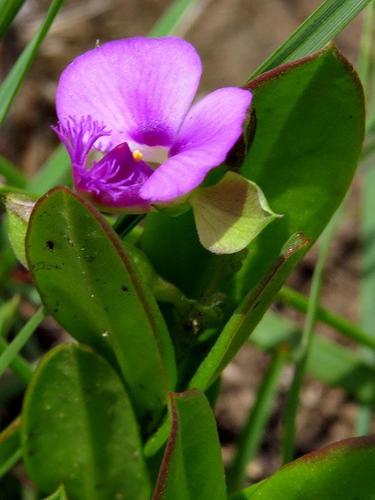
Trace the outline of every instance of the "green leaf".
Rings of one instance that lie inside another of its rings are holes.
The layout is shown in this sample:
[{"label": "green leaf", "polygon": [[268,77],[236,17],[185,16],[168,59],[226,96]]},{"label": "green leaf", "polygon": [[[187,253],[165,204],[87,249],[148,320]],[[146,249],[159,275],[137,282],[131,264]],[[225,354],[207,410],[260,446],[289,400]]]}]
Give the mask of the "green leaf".
[{"label": "green leaf", "polygon": [[375,440],[373,436],[345,440],[306,455],[282,468],[271,477],[245,490],[241,494],[234,496],[231,500],[323,500],[330,500],[334,499],[347,500],[363,499],[370,500],[375,500],[375,479],[373,471],[375,467]]},{"label": "green leaf", "polygon": [[28,267],[26,259],[25,248],[25,240],[28,224],[32,210],[36,201],[24,195],[11,193],[5,196],[5,204],[7,212],[8,232],[8,236],[12,247],[17,258],[24,267]]},{"label": "green leaf", "polygon": [[0,37],[2,37],[22,6],[25,0],[0,0]]},{"label": "green leaf", "polygon": [[149,498],[149,484],[136,422],[127,394],[119,377],[107,362],[89,349],[78,345],[60,345],[45,356],[36,371],[25,397],[22,413],[21,439],[25,466],[30,477],[44,493],[52,493],[63,482],[69,500],[104,500],[122,498],[145,500]]},{"label": "green leaf", "polygon": [[206,251],[199,241],[194,219],[191,211],[176,217],[171,217],[162,213],[155,212],[147,215],[143,234],[141,240],[141,247],[150,260],[157,273],[168,281],[174,284],[190,297],[196,297],[200,295],[202,283],[206,283],[212,271],[210,264],[211,260],[217,260],[218,256]]},{"label": "green leaf", "polygon": [[223,254],[234,253],[244,249],[265,227],[277,217],[270,208],[261,190],[256,184],[233,172],[228,172],[219,183],[213,186],[200,188],[193,193],[189,200],[193,208],[194,216],[200,241],[204,247],[214,253]]},{"label": "green leaf", "polygon": [[281,254],[277,259],[273,267],[258,286],[247,294],[229,319],[213,346],[201,364],[190,382],[189,387],[199,389],[203,391],[207,390],[220,374],[252,332],[272,302],[275,295],[293,268],[305,253],[305,249],[309,242],[300,234],[295,234],[286,244]]},{"label": "green leaf", "polygon": [[46,36],[53,21],[64,1],[65,0],[53,0],[50,6],[46,16],[39,30],[31,42],[27,46],[22,53],[3,82],[0,87],[0,125],[3,124],[13,100],[17,93],[31,65],[37,54],[38,49]]},{"label": "green leaf", "polygon": [[115,353],[132,397],[140,414],[151,411],[159,411],[165,403],[168,390],[174,387],[176,372],[173,350],[166,326],[153,296],[141,278],[126,248],[102,216],[89,203],[62,186],[49,192],[37,202],[31,217],[26,242],[28,260],[35,284],[46,307],[68,332],[79,341],[91,345],[111,359],[112,347]]},{"label": "green leaf", "polygon": [[217,500],[223,500],[227,498],[225,485],[224,470],[218,438],[215,420],[209,404],[205,396],[198,391],[187,391],[183,393],[170,394],[170,417],[172,421],[171,430],[161,466],[158,479],[153,496],[153,500],[206,500],[210,498]]},{"label": "green leaf", "polygon": [[308,58],[278,68],[249,83],[249,87],[254,93],[253,108],[256,118],[256,129],[254,138],[242,169],[242,174],[260,185],[273,210],[285,216],[266,228],[250,246],[249,257],[242,271],[243,283],[242,295],[262,278],[287,238],[295,232],[302,232],[313,243],[323,230],[339,206],[349,187],[358,162],[364,135],[364,98],[361,85],[353,69],[334,47],[330,46]]},{"label": "green leaf", "polygon": [[255,71],[252,76],[256,76],[277,66],[287,61],[303,57],[308,55],[314,51],[321,49],[337,35],[369,4],[371,0],[326,0],[297,28],[295,32],[266,59]]}]

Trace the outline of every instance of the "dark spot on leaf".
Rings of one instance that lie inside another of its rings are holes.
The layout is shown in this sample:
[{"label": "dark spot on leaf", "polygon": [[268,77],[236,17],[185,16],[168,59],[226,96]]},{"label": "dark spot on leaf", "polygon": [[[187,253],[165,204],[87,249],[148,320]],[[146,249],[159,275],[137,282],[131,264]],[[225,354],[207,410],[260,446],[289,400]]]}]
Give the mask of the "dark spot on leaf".
[{"label": "dark spot on leaf", "polygon": [[127,287],[123,285],[121,288],[122,291],[124,292],[128,292],[128,288]]},{"label": "dark spot on leaf", "polygon": [[86,262],[90,263],[94,261],[95,260],[95,256],[89,255],[84,255],[83,257]]},{"label": "dark spot on leaf", "polygon": [[52,251],[54,249],[54,245],[55,245],[53,241],[49,240],[46,242],[46,246],[48,250]]}]

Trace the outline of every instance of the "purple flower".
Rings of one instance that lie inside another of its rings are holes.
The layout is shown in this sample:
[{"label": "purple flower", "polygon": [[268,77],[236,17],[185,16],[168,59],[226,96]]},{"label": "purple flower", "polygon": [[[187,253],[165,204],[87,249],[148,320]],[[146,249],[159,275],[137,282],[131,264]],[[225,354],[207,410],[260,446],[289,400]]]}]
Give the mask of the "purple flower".
[{"label": "purple flower", "polygon": [[109,208],[143,211],[149,210],[152,204],[168,203],[186,195],[200,185],[209,171],[223,162],[228,152],[239,137],[252,97],[249,91],[233,87],[218,89],[192,105],[201,78],[201,61],[195,49],[184,40],[172,37],[156,38],[144,38],[140,37],[109,42],[76,58],[62,73],[57,90],[57,112],[59,123],[54,129],[66,146],[72,162],[74,184],[77,190],[87,193],[98,203]]}]

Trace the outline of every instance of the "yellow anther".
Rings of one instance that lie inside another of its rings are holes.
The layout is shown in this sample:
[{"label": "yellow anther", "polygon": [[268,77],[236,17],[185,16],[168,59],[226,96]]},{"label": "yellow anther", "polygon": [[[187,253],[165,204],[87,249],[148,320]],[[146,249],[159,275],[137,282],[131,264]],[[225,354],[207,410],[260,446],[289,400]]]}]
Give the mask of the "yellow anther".
[{"label": "yellow anther", "polygon": [[132,154],[134,159],[134,160],[139,161],[141,161],[143,159],[143,155],[141,151],[137,150],[135,150],[135,152],[134,150]]}]

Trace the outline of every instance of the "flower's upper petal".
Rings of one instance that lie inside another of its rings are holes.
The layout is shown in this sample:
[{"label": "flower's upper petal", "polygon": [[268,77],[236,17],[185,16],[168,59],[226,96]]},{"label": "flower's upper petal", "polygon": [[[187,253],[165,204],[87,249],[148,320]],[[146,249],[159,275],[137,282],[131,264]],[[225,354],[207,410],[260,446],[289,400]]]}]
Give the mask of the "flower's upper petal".
[{"label": "flower's upper petal", "polygon": [[133,157],[127,144],[124,143],[119,145],[104,156],[101,160],[97,162],[88,170],[81,171],[81,176],[76,185],[77,190],[89,193],[95,202],[108,208],[121,209],[134,209],[137,211],[144,212],[150,209],[149,203],[141,198],[139,194],[140,188],[153,172],[151,168],[143,161],[136,161]]},{"label": "flower's upper petal", "polygon": [[155,39],[139,37],[108,42],[79,56],[65,69],[60,78],[57,90],[56,103],[59,121],[71,116],[78,117],[89,116],[105,125],[112,133],[110,137],[104,137],[96,147],[109,150],[111,146],[124,142],[164,146],[171,145],[196,93],[201,74],[201,64],[199,56],[192,45],[182,39],[167,37]]},{"label": "flower's upper petal", "polygon": [[171,148],[169,159],[156,170],[146,182],[140,192],[143,198],[153,203],[169,202],[188,193],[201,184],[208,172],[213,168],[221,164],[225,159],[227,154],[241,134],[244,120],[253,95],[248,91],[238,88],[229,87],[214,91],[193,106],[183,122],[176,141]]}]

